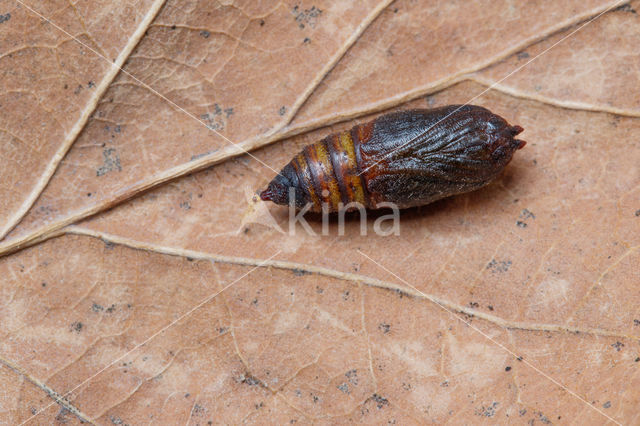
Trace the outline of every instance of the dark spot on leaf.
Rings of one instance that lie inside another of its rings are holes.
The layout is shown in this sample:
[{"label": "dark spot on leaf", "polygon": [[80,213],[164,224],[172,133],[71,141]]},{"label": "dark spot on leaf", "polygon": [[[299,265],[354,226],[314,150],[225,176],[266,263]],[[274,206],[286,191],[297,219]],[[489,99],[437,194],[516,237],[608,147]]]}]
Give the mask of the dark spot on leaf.
[{"label": "dark spot on leaf", "polygon": [[104,310],[104,307],[96,303],[93,303],[92,306],[92,310],[95,312],[100,312]]},{"label": "dark spot on leaf", "polygon": [[295,267],[292,271],[294,275],[298,276],[302,276],[311,274],[311,272],[296,268]]},{"label": "dark spot on leaf", "polygon": [[506,366],[505,369],[505,371],[509,372],[512,368],[510,367],[512,366]]},{"label": "dark spot on leaf", "polygon": [[46,282],[42,282],[41,285],[43,288],[47,286],[47,283]]},{"label": "dark spot on leaf", "polygon": [[624,4],[612,10],[617,11],[628,12],[633,14],[637,14],[636,10],[634,10],[630,4]]},{"label": "dark spot on leaf", "polygon": [[205,38],[205,39],[210,37],[210,32],[205,30],[201,30],[199,34],[204,38]]},{"label": "dark spot on leaf", "polygon": [[66,408],[62,407],[56,416],[55,419],[57,423],[64,424],[68,422],[68,419],[65,417],[69,414],[69,410]]},{"label": "dark spot on leaf", "polygon": [[357,369],[353,369],[348,371],[345,373],[345,376],[352,385],[357,386],[358,384],[358,382]]},{"label": "dark spot on leaf", "polygon": [[611,344],[611,347],[615,348],[618,352],[625,346],[624,344],[618,341],[617,341],[613,344]]},{"label": "dark spot on leaf", "polygon": [[176,29],[176,25],[175,24],[170,27],[172,29],[170,30],[175,30]]},{"label": "dark spot on leaf", "polygon": [[194,416],[201,416],[204,414],[205,410],[202,406],[196,403],[193,408],[192,411],[191,415]]},{"label": "dark spot on leaf", "polygon": [[310,27],[314,28],[317,22],[317,18],[321,15],[322,11],[314,6],[309,9],[302,10],[299,6],[293,6],[292,13],[295,18],[295,22],[297,22],[300,29],[304,29],[306,24],[310,26]]},{"label": "dark spot on leaf", "polygon": [[483,404],[479,410],[475,410],[475,414],[479,416],[492,417],[495,415],[499,402],[494,402],[490,405],[485,407]]},{"label": "dark spot on leaf", "polygon": [[219,131],[224,130],[227,120],[226,120],[229,116],[233,115],[234,111],[232,107],[226,108],[223,109],[218,103],[214,103],[213,108],[215,109],[211,112],[206,113],[199,116],[205,123],[208,128],[212,130]]},{"label": "dark spot on leaf", "polygon": [[190,159],[190,161],[193,161],[208,155],[213,153],[217,151],[217,149],[213,149],[215,150],[208,151],[200,154],[193,155]]},{"label": "dark spot on leaf", "polygon": [[102,176],[110,172],[115,170],[122,171],[120,160],[115,148],[107,148],[103,150],[103,165],[96,170],[96,176]]},{"label": "dark spot on leaf", "polygon": [[396,289],[394,290],[396,294],[397,294],[399,298],[403,298],[406,293],[404,292],[400,289]]},{"label": "dark spot on leaf", "polygon": [[370,399],[376,402],[376,405],[378,409],[382,409],[385,406],[389,404],[388,400],[385,398],[375,393],[374,393]]},{"label": "dark spot on leaf", "polygon": [[544,424],[551,424],[551,422],[543,413],[539,412],[537,412],[538,417],[540,421]]},{"label": "dark spot on leaf", "polygon": [[281,117],[282,116],[284,115],[286,111],[286,107],[284,106],[283,106],[279,109],[278,113]]},{"label": "dark spot on leaf", "polygon": [[493,272],[497,272],[502,273],[507,272],[512,264],[513,263],[509,260],[505,261],[498,261],[494,259],[492,259],[488,264],[486,268],[486,269],[490,269]]},{"label": "dark spot on leaf", "polygon": [[603,408],[610,408],[611,406],[611,401],[606,401],[603,405],[602,404]]},{"label": "dark spot on leaf", "polygon": [[303,44],[309,44],[311,41],[311,39],[307,37],[305,37],[303,41]]},{"label": "dark spot on leaf", "polygon": [[495,310],[493,309],[495,308],[491,305],[488,305],[487,308],[491,311]]},{"label": "dark spot on leaf", "polygon": [[261,19],[259,23],[260,26],[264,26],[265,24],[265,20],[263,19]]},{"label": "dark spot on leaf", "polygon": [[244,375],[240,381],[240,382],[248,385],[251,386],[261,385],[261,381],[258,379],[250,375]]},{"label": "dark spot on leaf", "polygon": [[535,219],[535,215],[530,211],[527,209],[523,209],[520,214],[519,216],[519,220],[515,221],[517,226],[522,228],[526,228],[528,219]]},{"label": "dark spot on leaf", "polygon": [[78,333],[82,331],[83,325],[81,322],[77,321],[73,323],[72,322],[71,327],[72,331],[74,331]]},{"label": "dark spot on leaf", "polygon": [[11,19],[11,15],[10,13],[6,13],[8,14],[0,15],[0,24],[1,24],[10,20]]},{"label": "dark spot on leaf", "polygon": [[526,59],[530,57],[529,53],[525,51],[517,53],[517,59],[520,60]]},{"label": "dark spot on leaf", "polygon": [[635,211],[635,215],[636,217],[640,217],[640,209]]},{"label": "dark spot on leaf", "polygon": [[476,302],[469,302],[469,306],[473,308],[478,308],[479,306],[480,305]]},{"label": "dark spot on leaf", "polygon": [[219,122],[216,121],[214,117],[215,116],[210,113],[200,115],[201,119],[205,121],[206,126],[211,130],[222,130],[223,128],[223,124]]},{"label": "dark spot on leaf", "polygon": [[389,333],[390,331],[390,324],[382,323],[381,322],[378,326],[379,329],[385,334]]},{"label": "dark spot on leaf", "polygon": [[349,392],[348,384],[347,383],[343,383],[339,385],[336,387],[344,393],[348,394]]}]

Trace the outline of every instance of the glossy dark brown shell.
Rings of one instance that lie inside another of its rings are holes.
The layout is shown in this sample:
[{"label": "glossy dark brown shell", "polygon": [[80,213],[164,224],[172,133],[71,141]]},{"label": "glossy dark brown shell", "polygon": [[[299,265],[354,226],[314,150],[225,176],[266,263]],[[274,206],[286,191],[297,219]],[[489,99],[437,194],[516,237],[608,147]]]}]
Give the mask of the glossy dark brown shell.
[{"label": "glossy dark brown shell", "polygon": [[285,205],[289,203],[289,188],[295,188],[297,208],[301,208],[309,202],[315,211],[327,210],[335,212],[352,200],[371,208],[378,208],[382,202],[394,203],[401,208],[427,204],[442,198],[474,190],[487,184],[503,171],[515,151],[523,147],[526,142],[513,138],[523,130],[520,126],[510,126],[504,119],[482,107],[469,105],[453,105],[429,110],[407,110],[383,115],[370,122],[355,126],[349,131],[330,135],[317,143],[308,146],[289,163],[261,194],[261,198]]}]

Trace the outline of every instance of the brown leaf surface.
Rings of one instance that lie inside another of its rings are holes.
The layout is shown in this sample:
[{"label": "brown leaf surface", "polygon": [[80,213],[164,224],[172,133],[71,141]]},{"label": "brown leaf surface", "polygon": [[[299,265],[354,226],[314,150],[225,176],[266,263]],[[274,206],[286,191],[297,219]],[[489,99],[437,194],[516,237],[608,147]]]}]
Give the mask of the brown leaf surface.
[{"label": "brown leaf surface", "polygon": [[[640,8],[640,3],[633,2],[620,8],[614,13],[607,13],[580,31],[575,31],[580,27],[554,35],[479,73],[472,78],[489,85],[498,82],[497,88],[514,95],[566,107],[598,111],[605,111],[628,116],[640,117],[640,91],[627,89],[631,87],[640,87],[640,72],[637,65],[640,61],[640,52],[636,47],[640,41],[638,29],[638,13],[635,8]],[[514,74],[503,82],[498,81],[526,64],[526,68]],[[539,59],[532,60],[542,54]]]},{"label": "brown leaf surface", "polygon": [[[23,217],[51,177],[60,161],[83,128],[98,102],[161,6],[162,1],[143,0],[138,2],[122,1],[97,1],[90,5],[76,5],[61,1],[43,2],[2,0],[0,4],[0,64],[2,121],[0,125],[0,197],[3,201],[0,207],[0,239]],[[113,25],[117,25],[118,31],[113,31]],[[106,60],[94,54],[101,54]]]},{"label": "brown leaf surface", "polygon": [[[551,4],[535,2],[523,2],[516,7],[507,1],[450,2],[444,4],[438,2],[428,3],[407,0],[395,2],[385,12],[323,82],[296,117],[295,123],[306,124],[334,120],[338,117],[362,115],[362,109],[377,110],[426,94],[468,78],[470,73],[484,68],[514,54],[524,52],[530,45],[539,46],[536,42],[558,32],[558,38],[565,36],[574,28],[569,28],[610,8],[616,2],[606,1],[558,2]],[[582,45],[578,42],[573,44],[574,48],[589,50],[595,57],[599,51],[604,56],[610,43]],[[505,66],[495,78],[501,78],[522,64],[518,63]],[[620,28],[608,27],[609,38],[620,37]],[[517,72],[521,78],[539,70],[531,68]],[[540,70],[550,71],[544,64],[549,58],[539,58]],[[571,76],[578,79],[589,77],[569,74],[556,82]],[[563,69],[571,70],[572,60],[568,60]],[[637,36],[637,30],[632,23],[629,32]],[[589,28],[581,33],[585,37],[595,29]],[[631,49],[620,48],[627,57]],[[601,68],[613,65],[603,61]],[[605,50],[592,52],[592,48]],[[631,55],[637,57],[637,49]],[[562,55],[560,48],[555,54]]]},{"label": "brown leaf surface", "polygon": [[[297,3],[165,3],[113,83],[107,84],[94,112],[90,95],[76,99],[55,90],[63,72],[45,67],[3,95],[16,106],[1,111],[7,129],[24,129],[23,139],[38,146],[40,170],[57,165],[55,155],[73,145],[33,208],[0,245],[0,423],[94,422],[99,424],[182,423],[456,423],[637,423],[640,400],[640,111],[637,68],[640,31],[639,2],[609,11],[614,2],[501,3],[482,4],[400,1]],[[287,209],[254,200],[253,192],[267,183],[278,169],[306,144],[371,117],[373,111],[463,103],[471,99],[525,128],[526,148],[518,153],[501,178],[483,190],[402,212],[399,236],[376,236],[372,224],[381,213],[370,214],[367,236],[361,236],[357,216],[348,221],[342,236],[334,222],[324,237],[320,220],[309,219],[314,236],[299,225],[291,236]],[[70,131],[50,132],[23,120],[20,110],[50,118],[19,96],[45,91],[65,129],[81,123],[79,137],[69,140]],[[27,162],[15,156],[6,189],[22,179],[15,204],[5,192],[7,218],[39,190],[43,172],[27,173]],[[23,22],[41,22],[13,3],[0,3],[12,16],[0,25],[19,45],[32,46]],[[103,6],[78,12],[99,14],[83,31],[61,26],[74,35],[107,30],[113,15]],[[109,59],[120,54],[133,36],[120,33],[101,48]],[[86,52],[76,74],[110,69]],[[142,3],[129,22],[131,35],[156,4]],[[69,5],[46,11],[57,24],[69,21]],[[74,44],[44,23],[33,31]],[[256,151],[244,156],[217,133]],[[37,51],[28,61],[47,64],[47,50]],[[0,62],[2,72],[28,71]],[[56,78],[51,87],[33,82]],[[116,16],[126,6],[113,4]],[[351,116],[357,120],[330,125]],[[85,110],[92,116],[81,124]]]}]

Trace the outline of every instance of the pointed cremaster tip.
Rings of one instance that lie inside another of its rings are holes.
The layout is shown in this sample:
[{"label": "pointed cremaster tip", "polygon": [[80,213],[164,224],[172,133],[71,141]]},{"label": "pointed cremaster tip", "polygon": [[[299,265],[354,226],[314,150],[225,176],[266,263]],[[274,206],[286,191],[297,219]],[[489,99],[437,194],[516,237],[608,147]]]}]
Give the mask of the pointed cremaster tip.
[{"label": "pointed cremaster tip", "polygon": [[266,201],[271,201],[272,199],[272,195],[273,195],[270,189],[268,188],[261,192],[260,191],[260,196],[261,200]]},{"label": "pointed cremaster tip", "polygon": [[515,126],[511,126],[511,129],[510,129],[513,136],[517,135],[523,131],[525,130],[520,126],[516,125]]},{"label": "pointed cremaster tip", "polygon": [[[521,126],[516,125],[509,128],[509,131],[512,137],[513,137],[519,134],[524,130]],[[518,145],[516,149],[521,149],[526,145],[526,141],[525,141],[514,139],[514,141],[519,144]]]}]

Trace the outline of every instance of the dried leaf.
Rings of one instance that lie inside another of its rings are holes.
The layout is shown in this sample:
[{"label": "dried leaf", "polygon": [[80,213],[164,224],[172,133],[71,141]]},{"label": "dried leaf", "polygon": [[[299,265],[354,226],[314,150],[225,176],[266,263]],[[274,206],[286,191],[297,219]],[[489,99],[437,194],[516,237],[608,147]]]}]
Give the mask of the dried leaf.
[{"label": "dried leaf", "polygon": [[[4,237],[29,209],[48,182],[61,160],[87,122],[97,103],[161,6],[161,1],[142,0],[134,7],[126,2],[95,2],[89,7],[69,5],[58,0],[30,6],[24,2],[0,1],[0,35],[2,39],[0,55],[0,69],[2,73],[2,95],[0,99],[2,110],[0,181],[0,198],[4,201],[0,207],[0,238]],[[114,33],[111,28],[116,21],[120,31]]]}]

